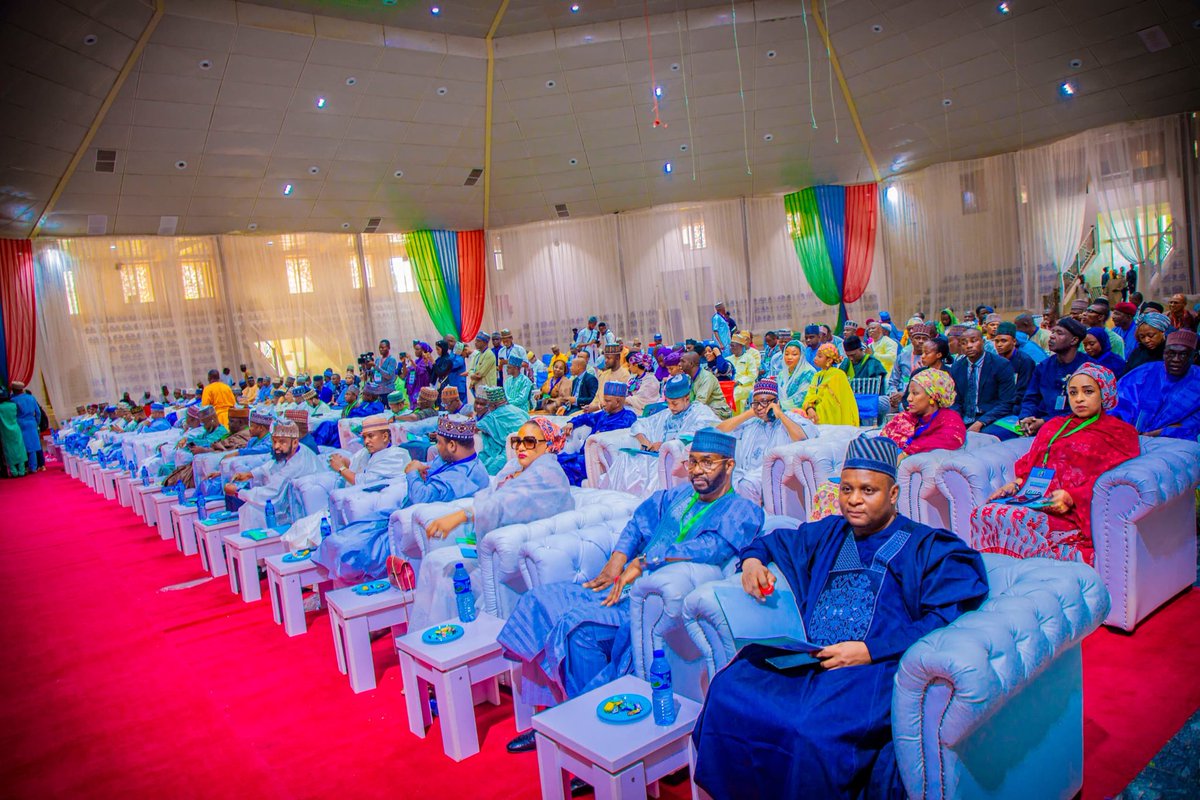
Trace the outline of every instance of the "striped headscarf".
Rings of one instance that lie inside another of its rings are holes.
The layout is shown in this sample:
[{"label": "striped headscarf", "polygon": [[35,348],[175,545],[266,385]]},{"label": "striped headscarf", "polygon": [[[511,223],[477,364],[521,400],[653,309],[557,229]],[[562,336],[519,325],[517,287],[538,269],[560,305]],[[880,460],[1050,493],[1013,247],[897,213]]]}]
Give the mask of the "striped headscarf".
[{"label": "striped headscarf", "polygon": [[567,438],[559,426],[543,416],[534,416],[529,420],[539,427],[547,442],[547,451],[554,454],[561,452],[566,443]]}]

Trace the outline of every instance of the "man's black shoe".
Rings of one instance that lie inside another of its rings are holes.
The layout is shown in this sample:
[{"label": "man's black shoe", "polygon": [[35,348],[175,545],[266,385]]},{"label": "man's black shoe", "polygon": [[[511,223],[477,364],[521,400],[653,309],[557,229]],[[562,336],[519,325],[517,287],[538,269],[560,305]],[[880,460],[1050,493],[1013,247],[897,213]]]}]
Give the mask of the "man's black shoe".
[{"label": "man's black shoe", "polygon": [[508,753],[522,753],[531,751],[536,748],[535,732],[531,729],[530,731],[520,734],[509,742],[506,747]]}]

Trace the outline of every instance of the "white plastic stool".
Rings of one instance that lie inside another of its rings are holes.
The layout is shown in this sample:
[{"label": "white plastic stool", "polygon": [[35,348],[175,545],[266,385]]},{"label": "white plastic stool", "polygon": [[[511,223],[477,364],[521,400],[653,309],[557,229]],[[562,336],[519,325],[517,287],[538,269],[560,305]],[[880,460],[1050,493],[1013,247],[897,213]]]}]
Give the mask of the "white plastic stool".
[{"label": "white plastic stool", "polygon": [[294,636],[306,633],[307,627],[303,598],[303,586],[314,586],[319,593],[332,584],[325,568],[313,562],[310,558],[297,561],[284,561],[285,554],[271,555],[264,560],[275,623],[282,625],[287,636]]},{"label": "white plastic stool", "polygon": [[[198,550],[198,543],[193,524],[198,518],[198,511],[195,505],[183,505],[175,504],[170,507],[172,534],[176,548],[185,556],[197,555]],[[226,508],[223,499],[208,500],[205,505],[207,511],[211,513]]]},{"label": "white plastic stool", "polygon": [[479,752],[479,738],[474,712],[475,699],[473,688],[487,681],[484,697],[495,706],[499,704],[498,675],[509,675],[514,689],[514,706],[520,703],[516,665],[502,656],[502,648],[496,640],[504,622],[488,614],[482,613],[471,623],[446,622],[461,625],[465,634],[459,639],[442,644],[427,644],[421,639],[425,630],[411,632],[395,640],[401,668],[410,732],[423,739],[431,719],[428,696],[432,685],[439,712],[444,752],[455,761],[461,761]]},{"label": "white plastic stool", "polygon": [[226,567],[232,592],[240,595],[243,601],[249,603],[261,599],[261,584],[257,568],[267,557],[285,552],[286,546],[278,532],[262,541],[258,541],[245,537],[241,531],[224,535],[223,539],[225,551]]},{"label": "white plastic stool", "polygon": [[235,516],[230,519],[213,522],[209,520],[202,522],[197,519],[192,519],[192,525],[197,544],[197,550],[200,557],[202,568],[216,578],[227,575],[227,569],[224,545],[224,536],[237,530],[240,520]]},{"label": "white plastic stool", "polygon": [[403,634],[408,622],[408,607],[412,601],[413,593],[401,591],[392,587],[378,594],[363,596],[354,592],[351,586],[327,593],[325,599],[328,605],[339,671],[348,675],[352,690],[357,693],[374,689],[376,684],[370,637],[372,632],[391,627],[400,627],[399,631],[393,630],[394,636]]}]

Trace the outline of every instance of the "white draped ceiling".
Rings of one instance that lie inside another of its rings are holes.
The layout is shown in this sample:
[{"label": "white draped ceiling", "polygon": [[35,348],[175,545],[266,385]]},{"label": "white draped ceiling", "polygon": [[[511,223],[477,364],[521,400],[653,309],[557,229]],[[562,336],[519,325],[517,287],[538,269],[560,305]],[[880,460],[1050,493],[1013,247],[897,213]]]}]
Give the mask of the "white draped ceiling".
[{"label": "white draped ceiling", "polygon": [[[39,362],[51,402],[58,408],[156,388],[195,385],[212,366],[248,365],[254,375],[344,368],[386,336],[402,351],[414,337],[428,340],[433,331],[415,283],[402,236],[379,234],[279,234],[246,236],[42,239],[35,242],[39,320]],[[881,221],[872,278],[864,297],[848,311],[859,323],[886,307],[901,321],[915,310],[964,309],[985,302],[1007,310],[1040,310],[1042,297],[1058,284],[1060,267],[1072,263],[1082,237],[1094,221],[1116,259],[1142,264],[1142,284],[1157,296],[1194,287],[1184,236],[1171,236],[1169,221],[1184,220],[1184,120],[1174,116],[1093,130],[1053,144],[983,159],[941,164],[887,180],[881,186]],[[607,320],[619,336],[644,340],[660,331],[668,342],[707,337],[713,302],[723,299],[743,330],[798,329],[808,322],[834,322],[837,310],[820,304],[805,284],[786,225],[781,196],[685,204],[487,231],[488,291],[484,328],[511,328],[518,341],[542,353],[552,343],[564,344],[591,313]]]}]

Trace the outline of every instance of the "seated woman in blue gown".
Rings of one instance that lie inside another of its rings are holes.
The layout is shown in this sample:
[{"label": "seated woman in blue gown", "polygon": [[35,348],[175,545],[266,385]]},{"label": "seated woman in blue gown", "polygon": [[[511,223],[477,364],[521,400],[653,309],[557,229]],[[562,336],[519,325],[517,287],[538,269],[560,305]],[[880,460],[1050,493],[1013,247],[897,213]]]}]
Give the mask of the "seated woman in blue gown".
[{"label": "seated woman in blue gown", "polygon": [[776,570],[787,579],[805,623],[808,641],[823,647],[813,654],[818,663],[782,669],[767,662],[787,652],[755,644],[745,647],[713,680],[692,736],[697,752],[696,782],[716,800],[791,797],[833,798],[906,797],[893,752],[891,717],[893,678],[902,654],[919,638],[980,605],[989,590],[981,556],[948,531],[929,528],[897,514],[899,448],[890,439],[861,437],[852,441],[842,470],[839,499],[842,515],[761,536],[741,551],[742,587],[759,601],[774,590]]}]

